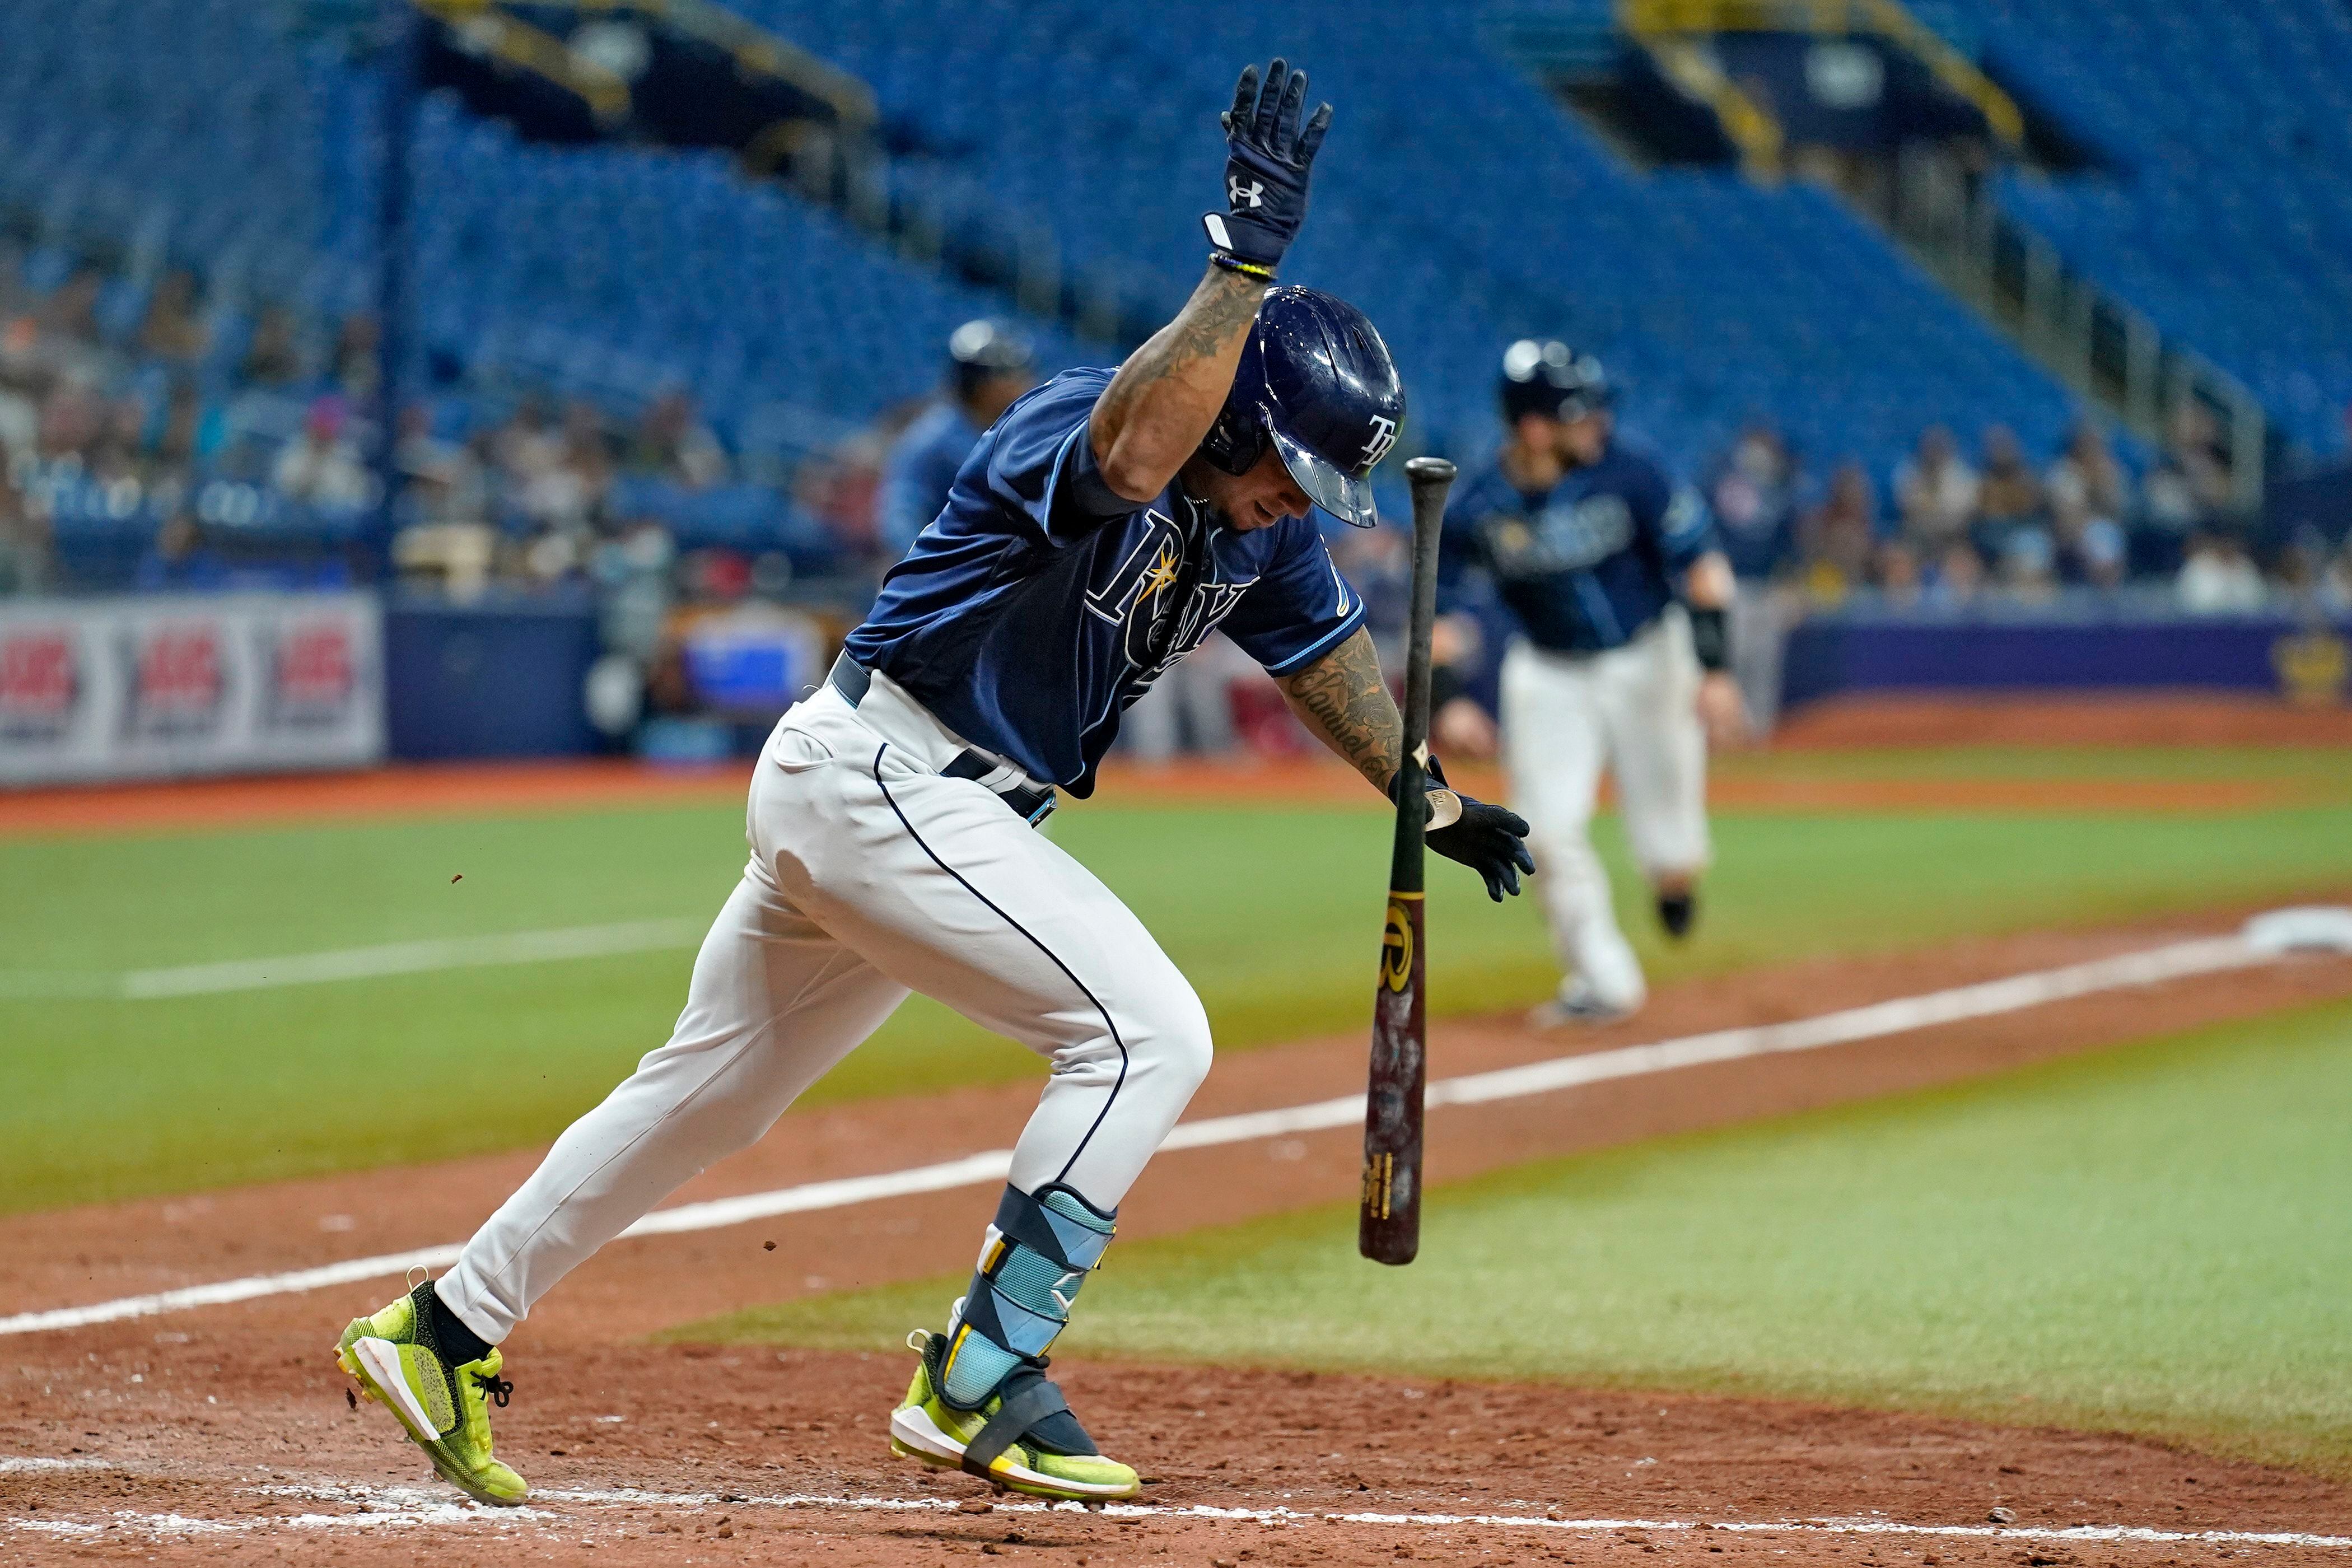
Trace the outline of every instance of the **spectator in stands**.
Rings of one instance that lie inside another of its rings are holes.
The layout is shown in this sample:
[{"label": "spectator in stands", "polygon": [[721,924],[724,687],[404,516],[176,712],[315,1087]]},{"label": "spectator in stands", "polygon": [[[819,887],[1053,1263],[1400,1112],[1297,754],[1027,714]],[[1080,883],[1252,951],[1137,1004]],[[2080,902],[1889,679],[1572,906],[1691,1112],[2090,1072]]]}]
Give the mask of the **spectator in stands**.
[{"label": "spectator in stands", "polygon": [[2202,531],[2192,537],[2175,587],[2181,608],[2192,614],[2253,614],[2264,608],[2268,595],[2262,576],[2238,535],[2226,528]]},{"label": "spectator in stands", "polygon": [[1814,599],[1833,604],[1851,591],[1872,581],[1876,552],[1877,500],[1868,472],[1860,462],[1849,458],[1833,471],[1825,500],[1803,518],[1799,528],[1799,544],[1806,567],[1806,584]]},{"label": "spectator in stands", "polygon": [[210,336],[196,310],[197,292],[194,276],[183,268],[166,270],[151,299],[138,341],[142,353],[179,369],[190,368],[204,355]]},{"label": "spectator in stands", "polygon": [[729,476],[728,458],[716,435],[700,420],[692,396],[683,389],[672,388],[662,393],[646,410],[630,448],[626,466],[631,471],[700,490],[725,482]]},{"label": "spectator in stands", "polygon": [[2147,522],[2178,539],[2228,512],[2232,501],[2230,475],[2219,443],[2218,426],[2210,412],[2193,399],[2181,404],[2168,423],[2164,452],[2149,472],[2145,485]]},{"label": "spectator in stands", "polygon": [[1745,429],[1730,450],[1715,462],[1704,489],[1736,577],[1748,583],[1769,580],[1793,565],[1797,560],[1796,521],[1800,505],[1798,468],[1778,430],[1759,422]]},{"label": "spectator in stands", "polygon": [[1903,535],[1925,561],[1941,559],[1955,540],[1964,540],[1977,515],[1979,487],[1978,476],[1960,456],[1950,432],[1939,425],[1924,431],[1914,456],[1898,466],[1894,478]]},{"label": "spectator in stands", "polygon": [[248,386],[266,390],[289,388],[301,379],[303,371],[297,324],[290,312],[275,304],[262,308],[238,369],[238,379]]},{"label": "spectator in stands", "polygon": [[2045,502],[2042,486],[2027,460],[2023,447],[2012,428],[1997,423],[1986,428],[1981,444],[1983,465],[1977,501],[1979,519],[1992,533],[2003,538],[2019,526],[2038,526],[2044,519]]},{"label": "spectator in stands", "polygon": [[868,562],[882,554],[893,563],[902,552],[893,552],[880,540],[878,507],[886,486],[885,465],[887,456],[878,431],[866,430],[852,434],[818,458],[803,462],[794,479],[794,500],[803,511],[821,522],[835,548],[853,562]]},{"label": "spectator in stands", "polygon": [[339,330],[331,359],[331,380],[349,407],[356,411],[373,411],[381,377],[380,327],[374,316],[362,311],[346,318]]},{"label": "spectator in stands", "polygon": [[0,467],[0,595],[38,592],[47,585],[48,575],[47,531],[32,514],[23,492],[14,481],[5,467]]},{"label": "spectator in stands", "polygon": [[1970,533],[1980,555],[1992,563],[1998,582],[2015,594],[2034,598],[2048,596],[2055,588],[2055,552],[2047,523],[2042,489],[2014,431],[2005,425],[1988,426],[1981,441],[1983,467],[1979,491],[1979,518]]},{"label": "spectator in stands", "polygon": [[284,447],[273,468],[271,478],[276,489],[289,500],[327,510],[351,510],[366,506],[374,493],[374,484],[359,450],[348,433],[348,410],[341,398],[331,394],[312,401],[301,434]]},{"label": "spectator in stands", "polygon": [[181,590],[200,591],[217,590],[228,585],[230,572],[226,562],[208,545],[194,517],[184,509],[175,510],[159,529],[155,540],[136,566],[133,585],[142,592]]},{"label": "spectator in stands", "polygon": [[2042,485],[2055,531],[2062,545],[2069,543],[2089,521],[2101,518],[2118,524],[2127,521],[2135,509],[2132,478],[2116,458],[2101,427],[2086,419],[2074,426],[2065,450],[2048,469]]},{"label": "spectator in stands", "polygon": [[2131,476],[2116,458],[2102,429],[2087,418],[2074,427],[2066,448],[2046,471],[2043,485],[2061,577],[2065,581],[2105,589],[2116,585],[2129,571],[2125,526],[2135,510]]},{"label": "spectator in stands", "polygon": [[979,319],[958,327],[948,343],[948,382],[941,397],[907,427],[885,459],[877,520],[881,546],[894,561],[904,554],[920,531],[939,514],[958,468],[980,436],[1017,396],[1034,384],[1034,347],[1026,335],[1004,322]]}]

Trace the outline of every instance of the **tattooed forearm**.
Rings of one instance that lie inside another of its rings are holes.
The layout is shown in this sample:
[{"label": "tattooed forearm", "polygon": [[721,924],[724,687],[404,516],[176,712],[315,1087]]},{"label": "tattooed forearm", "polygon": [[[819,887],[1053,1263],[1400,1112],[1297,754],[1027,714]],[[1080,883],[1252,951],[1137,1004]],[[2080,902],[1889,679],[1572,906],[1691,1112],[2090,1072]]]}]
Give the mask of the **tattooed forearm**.
[{"label": "tattooed forearm", "polygon": [[1293,711],[1337,753],[1347,760],[1377,788],[1385,791],[1402,762],[1402,719],[1386,686],[1370,633],[1360,628],[1337,648],[1305,669],[1277,680]]},{"label": "tattooed forearm", "polygon": [[1100,397],[1090,417],[1090,437],[1098,466],[1110,488],[1130,500],[1149,500],[1160,492],[1198,447],[1224,404],[1243,346],[1266,289],[1263,283],[1213,266],[1178,316],[1128,358]]}]

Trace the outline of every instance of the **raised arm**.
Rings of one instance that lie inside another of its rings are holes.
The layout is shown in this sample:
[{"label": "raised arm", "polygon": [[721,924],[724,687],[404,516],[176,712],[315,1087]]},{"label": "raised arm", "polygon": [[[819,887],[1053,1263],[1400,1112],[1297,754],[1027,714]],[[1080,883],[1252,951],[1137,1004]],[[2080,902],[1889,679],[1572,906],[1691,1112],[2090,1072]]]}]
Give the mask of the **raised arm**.
[{"label": "raised arm", "polygon": [[1233,108],[1221,117],[1228,143],[1225,208],[1202,218],[1213,247],[1209,269],[1181,312],[1124,363],[1097,402],[1088,425],[1092,452],[1107,485],[1125,500],[1146,502],[1161,493],[1208,434],[1232,390],[1234,372],[1261,301],[1305,216],[1310,166],[1330,121],[1331,106],[1323,103],[1301,127],[1307,77],[1277,58],[1268,68],[1262,85],[1255,64],[1241,72]]},{"label": "raised arm", "polygon": [[1098,468],[1109,488],[1127,500],[1143,503],[1160,495],[1207,434],[1231,392],[1236,364],[1269,284],[1264,280],[1212,264],[1181,311],[1125,361],[1097,403],[1089,420],[1089,437]]}]

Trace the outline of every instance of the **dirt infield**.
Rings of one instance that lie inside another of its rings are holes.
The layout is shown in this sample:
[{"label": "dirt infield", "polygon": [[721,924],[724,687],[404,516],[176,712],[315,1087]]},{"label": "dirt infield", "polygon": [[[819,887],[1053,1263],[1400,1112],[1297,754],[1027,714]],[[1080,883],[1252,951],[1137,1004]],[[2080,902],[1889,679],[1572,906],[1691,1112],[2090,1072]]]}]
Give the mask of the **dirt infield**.
[{"label": "dirt infield", "polygon": [[[397,1289],[388,1279],[0,1342],[11,1374],[0,1414],[0,1562],[137,1554],[163,1561],[405,1562],[463,1540],[458,1560],[919,1563],[966,1552],[1107,1563],[1306,1563],[1435,1557],[1545,1563],[1645,1554],[1863,1563],[2200,1563],[2227,1555],[2352,1564],[2347,1545],[2179,1539],[2206,1530],[2352,1536],[2352,1492],[2326,1481],[2113,1438],[1731,1401],[1072,1363],[1066,1384],[1104,1437],[1156,1479],[1135,1514],[1024,1511],[961,1476],[929,1478],[887,1455],[878,1433],[908,1358],[625,1343],[653,1330],[748,1303],[942,1272],[961,1263],[992,1198],[959,1189],[615,1245],[578,1272],[510,1343],[516,1404],[499,1417],[503,1448],[547,1495],[522,1517],[452,1507],[373,1407],[350,1410],[324,1351],[340,1322]],[[2352,991],[2352,961],[2311,959],[2169,982],[1794,1056],[1723,1063],[1433,1114],[1431,1175],[1440,1182],[1530,1159],[1891,1091]],[[65,1306],[460,1238],[533,1163],[532,1153],[0,1221],[0,1310]],[[1528,1036],[1507,1019],[1439,1026],[1433,1072],[1445,1076],[1730,1025],[1766,1022],[2139,948],[2224,923],[1978,941],[1907,957],[1800,964],[1669,989],[1639,1021],[1570,1041]],[[702,1199],[904,1166],[907,1125],[932,1128],[922,1157],[941,1160],[1009,1142],[1033,1093],[1022,1085],[793,1114],[758,1148],[711,1170],[679,1196]],[[1348,1196],[1359,1134],[1346,1129],[1162,1155],[1124,1206],[1122,1231],[1149,1237]],[[1193,1109],[1195,1119],[1317,1099],[1361,1078],[1361,1041],[1350,1036],[1222,1061]],[[2141,1539],[2054,1534],[2084,1524],[2157,1532]],[[2032,1534],[1985,1534],[1995,1506]]]},{"label": "dirt infield", "polygon": [[2064,744],[2133,747],[2267,746],[2352,747],[2352,708],[2336,704],[2296,704],[2272,698],[2203,692],[2045,695],[1921,694],[1850,696],[1811,704],[1785,714],[1774,744],[1792,748]]}]

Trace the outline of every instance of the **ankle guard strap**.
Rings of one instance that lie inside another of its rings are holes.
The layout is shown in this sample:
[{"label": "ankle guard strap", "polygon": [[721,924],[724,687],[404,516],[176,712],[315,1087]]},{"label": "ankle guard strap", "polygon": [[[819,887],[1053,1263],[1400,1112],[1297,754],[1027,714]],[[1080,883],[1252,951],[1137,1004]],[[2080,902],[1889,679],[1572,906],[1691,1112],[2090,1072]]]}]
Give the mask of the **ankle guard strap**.
[{"label": "ankle guard strap", "polygon": [[1073,1190],[1055,1183],[1028,1194],[1008,1185],[971,1286],[950,1325],[950,1344],[940,1391],[950,1405],[978,1409],[1022,1363],[1040,1361],[1064,1327],[1087,1274],[1097,1265],[1115,1231],[1115,1214],[1096,1210]]}]

